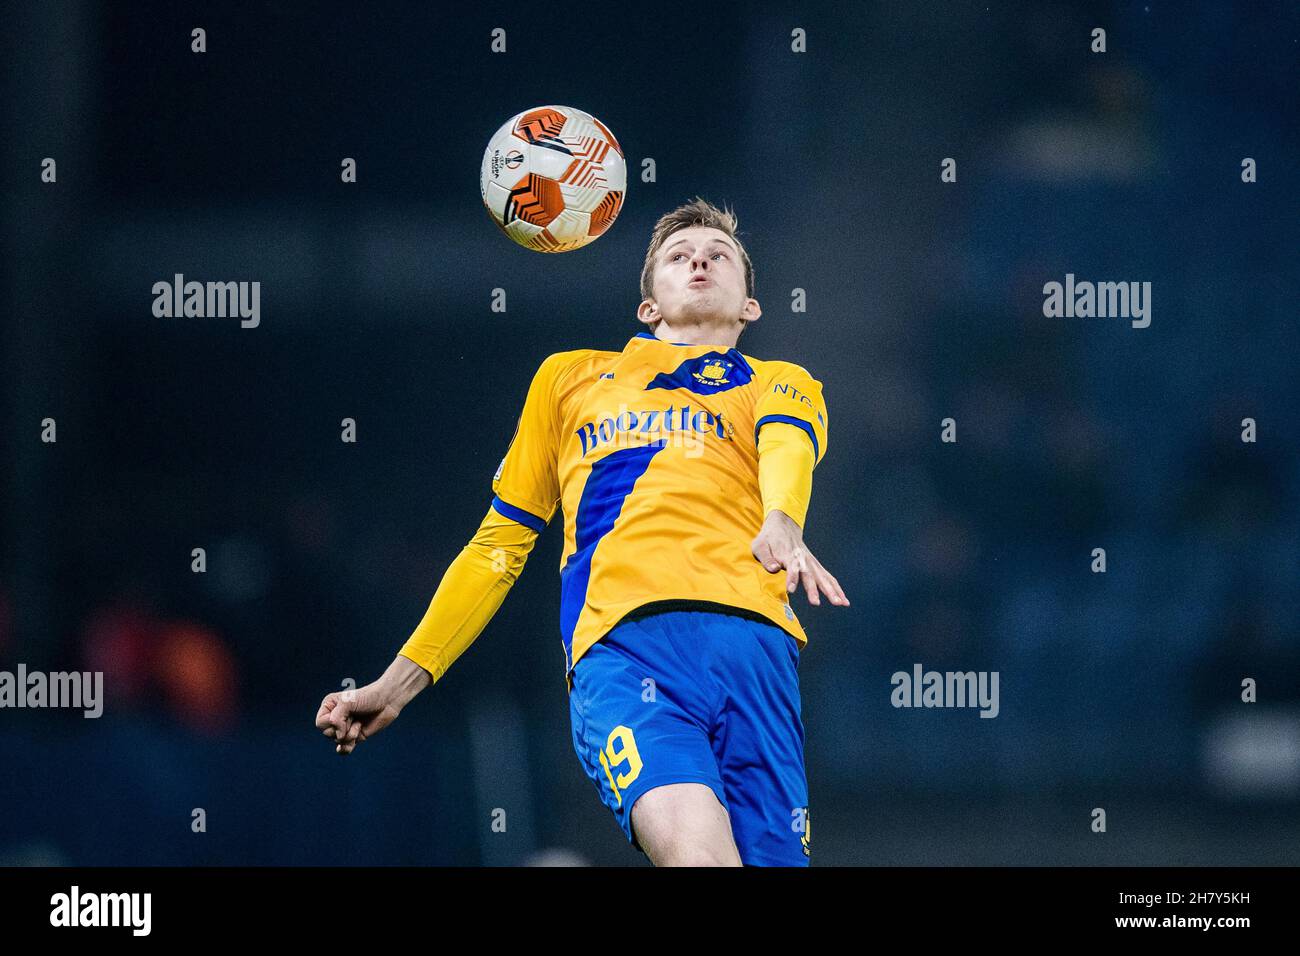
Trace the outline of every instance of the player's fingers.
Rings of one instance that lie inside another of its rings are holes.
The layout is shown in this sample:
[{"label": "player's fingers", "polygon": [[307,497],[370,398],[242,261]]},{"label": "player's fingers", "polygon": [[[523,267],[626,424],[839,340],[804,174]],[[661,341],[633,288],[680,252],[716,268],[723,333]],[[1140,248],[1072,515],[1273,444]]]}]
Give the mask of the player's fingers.
[{"label": "player's fingers", "polygon": [[351,748],[347,742],[347,733],[346,731],[339,734],[336,739],[336,753],[343,754],[349,753]]},{"label": "player's fingers", "polygon": [[770,541],[764,539],[758,549],[759,559],[767,571],[774,573],[782,568],[782,563],[776,555]]},{"label": "player's fingers", "polygon": [[843,588],[833,574],[832,574],[823,567],[822,571],[828,581],[833,593],[839,602],[845,606],[850,606],[850,602]]},{"label": "player's fingers", "polygon": [[818,589],[818,582],[814,570],[809,566],[805,565],[805,569],[801,574],[800,578],[803,584],[809,603],[813,605],[820,605],[820,597]]},{"label": "player's fingers", "polygon": [[819,587],[822,593],[826,595],[831,604],[837,605],[843,602],[835,587],[826,573],[823,570],[818,572],[817,577]]},{"label": "player's fingers", "polygon": [[344,740],[351,725],[351,722],[346,720],[340,725],[332,725],[327,734],[327,736],[341,744]]},{"label": "player's fingers", "polygon": [[794,547],[791,552],[790,558],[787,564],[787,592],[792,593],[797,590],[801,577],[808,570],[806,551],[800,547]]},{"label": "player's fingers", "polygon": [[338,700],[333,693],[324,698],[316,716],[315,723],[318,729],[323,729],[330,725],[329,716]]},{"label": "player's fingers", "polygon": [[810,590],[810,585],[814,583],[813,576],[813,568],[810,561],[811,555],[807,553],[807,549],[796,546],[790,553],[790,563],[793,573],[790,577],[788,588],[790,593],[798,591],[801,583],[810,601],[813,601],[814,592]]},{"label": "player's fingers", "polygon": [[847,598],[844,594],[838,582],[815,557],[810,556],[816,578],[820,589],[828,598],[832,604],[848,604]]},{"label": "player's fingers", "polygon": [[347,754],[351,753],[355,749],[361,730],[361,723],[358,721],[351,724],[341,743],[342,753]]},{"label": "player's fingers", "polygon": [[[814,581],[821,594],[825,594],[832,604],[840,604],[843,596],[838,584],[817,558],[809,552],[808,557],[809,565],[814,577]],[[845,604],[848,599],[844,599]]]},{"label": "player's fingers", "polygon": [[851,606],[846,594],[836,578],[827,571],[826,574],[832,588],[838,600],[838,602],[845,606]]},{"label": "player's fingers", "polygon": [[342,736],[347,730],[352,721],[353,703],[346,700],[340,699],[330,715],[330,721],[336,731],[336,736]]},{"label": "player's fingers", "polygon": [[340,726],[333,726],[326,732],[326,736],[330,739],[340,742],[344,740],[351,725],[351,721],[347,721]]}]

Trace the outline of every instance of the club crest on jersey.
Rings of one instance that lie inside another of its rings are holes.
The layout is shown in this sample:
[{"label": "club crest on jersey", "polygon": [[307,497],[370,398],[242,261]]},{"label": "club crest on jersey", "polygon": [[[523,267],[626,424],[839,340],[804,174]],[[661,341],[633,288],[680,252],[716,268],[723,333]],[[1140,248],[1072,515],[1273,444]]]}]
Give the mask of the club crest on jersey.
[{"label": "club crest on jersey", "polygon": [[695,380],[703,384],[718,386],[730,384],[727,378],[728,371],[734,367],[734,363],[724,361],[720,359],[713,359],[706,363],[698,370],[691,373]]},{"label": "club crest on jersey", "polygon": [[672,373],[660,372],[647,384],[646,389],[676,389],[685,388],[697,394],[712,394],[748,384],[753,379],[753,370],[738,351],[732,349],[724,354],[717,351],[683,361]]}]

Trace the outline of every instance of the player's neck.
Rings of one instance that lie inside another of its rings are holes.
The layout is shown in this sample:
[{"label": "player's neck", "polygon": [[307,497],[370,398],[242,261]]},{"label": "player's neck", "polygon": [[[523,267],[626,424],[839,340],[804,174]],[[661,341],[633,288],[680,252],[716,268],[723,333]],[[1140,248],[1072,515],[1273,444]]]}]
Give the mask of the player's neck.
[{"label": "player's neck", "polygon": [[734,323],[718,326],[706,324],[688,325],[669,327],[666,321],[660,321],[655,329],[647,331],[658,339],[677,344],[713,346],[726,349],[734,348],[738,341],[740,329],[728,327]]}]

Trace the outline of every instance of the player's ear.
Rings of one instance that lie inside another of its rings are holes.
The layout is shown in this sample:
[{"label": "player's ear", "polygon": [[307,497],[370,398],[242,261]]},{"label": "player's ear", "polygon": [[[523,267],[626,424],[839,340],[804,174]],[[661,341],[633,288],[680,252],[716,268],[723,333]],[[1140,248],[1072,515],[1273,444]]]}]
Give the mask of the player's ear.
[{"label": "player's ear", "polygon": [[749,323],[756,322],[760,317],[762,313],[761,307],[757,300],[749,297],[746,301],[741,313],[742,319]]},{"label": "player's ear", "polygon": [[654,326],[662,317],[659,312],[657,304],[651,299],[645,299],[640,304],[637,311],[637,316],[639,321],[653,329]]}]

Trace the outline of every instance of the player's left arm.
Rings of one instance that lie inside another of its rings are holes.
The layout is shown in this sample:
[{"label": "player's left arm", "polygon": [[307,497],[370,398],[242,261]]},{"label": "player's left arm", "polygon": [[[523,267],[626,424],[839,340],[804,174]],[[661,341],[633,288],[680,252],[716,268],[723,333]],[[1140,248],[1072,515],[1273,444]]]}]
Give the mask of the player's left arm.
[{"label": "player's left arm", "polygon": [[821,564],[805,544],[802,536],[811,495],[812,472],[825,455],[827,444],[827,413],[821,385],[804,368],[788,363],[771,363],[774,371],[763,376],[755,407],[756,437],[759,461],[759,481],[764,517],[762,528],[750,547],[755,557],[772,574],[785,568],[787,592],[794,592],[802,583],[810,603],[818,606],[824,593],[833,605],[850,605],[838,581]]}]

